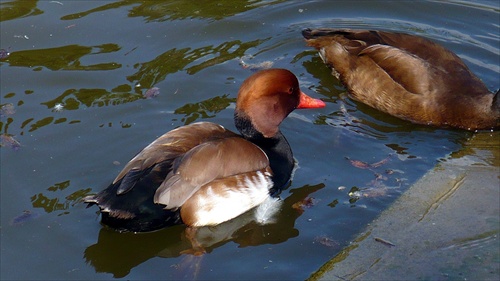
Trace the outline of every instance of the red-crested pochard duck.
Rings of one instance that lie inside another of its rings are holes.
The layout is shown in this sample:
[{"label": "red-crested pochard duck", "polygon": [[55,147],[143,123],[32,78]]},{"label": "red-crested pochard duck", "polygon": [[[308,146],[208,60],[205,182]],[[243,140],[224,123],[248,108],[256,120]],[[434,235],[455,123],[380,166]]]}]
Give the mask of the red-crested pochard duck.
[{"label": "red-crested pochard duck", "polygon": [[475,76],[458,56],[441,46],[425,38],[407,34],[368,30],[325,29],[308,29],[301,31],[308,45],[318,49],[322,59],[332,70],[333,75],[343,83],[352,98],[391,115],[419,124],[458,128],[468,130],[500,128],[500,91],[494,94],[489,91],[479,78]]},{"label": "red-crested pochard duck", "polygon": [[156,230],[166,226],[183,223],[191,227],[216,225],[234,218],[258,205],[270,196],[271,190],[282,188],[290,179],[294,164],[291,148],[279,128],[280,123],[296,108],[322,108],[326,104],[320,100],[312,98],[300,91],[298,80],[294,74],[284,69],[269,69],[255,73],[244,81],[239,91],[234,116],[235,124],[241,135],[231,132],[220,125],[208,122],[199,122],[177,128],[161,136],[146,147],[129,162],[107,188],[97,194],[83,198],[89,207],[94,204],[99,205],[102,223],[118,230],[139,232]]}]

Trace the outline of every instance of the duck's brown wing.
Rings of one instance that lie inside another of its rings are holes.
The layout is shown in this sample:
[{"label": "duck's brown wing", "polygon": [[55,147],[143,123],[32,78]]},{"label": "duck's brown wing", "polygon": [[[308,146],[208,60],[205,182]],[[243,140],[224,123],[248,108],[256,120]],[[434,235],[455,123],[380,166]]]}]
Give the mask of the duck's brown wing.
[{"label": "duck's brown wing", "polygon": [[134,158],[130,160],[113,181],[113,185],[122,179],[120,186],[117,190],[117,194],[123,194],[133,188],[138,179],[144,175],[144,173],[149,173],[157,164],[167,162],[172,162],[176,159],[183,156],[187,152],[196,146],[204,142],[211,140],[237,136],[236,134],[215,123],[205,122],[199,122],[183,126],[168,132],[161,136],[150,144],[137,154]]},{"label": "duck's brown wing", "polygon": [[362,50],[358,55],[360,57],[364,56],[371,60],[374,64],[361,64],[357,67],[363,68],[358,72],[368,73],[374,71],[373,77],[378,77],[375,73],[381,70],[389,76],[393,80],[389,82],[395,83],[406,89],[405,93],[422,95],[434,91],[433,87],[438,84],[432,82],[433,77],[435,78],[437,73],[442,72],[431,65],[421,58],[401,49],[386,45],[381,45],[377,44],[368,47]]},{"label": "duck's brown wing", "polygon": [[156,192],[154,199],[155,203],[165,204],[168,209],[180,207],[186,200],[202,186],[216,179],[222,179],[225,177],[258,170],[263,169],[269,166],[269,161],[265,153],[258,146],[238,136],[205,142],[197,146],[175,161],[172,173],[161,185]]}]

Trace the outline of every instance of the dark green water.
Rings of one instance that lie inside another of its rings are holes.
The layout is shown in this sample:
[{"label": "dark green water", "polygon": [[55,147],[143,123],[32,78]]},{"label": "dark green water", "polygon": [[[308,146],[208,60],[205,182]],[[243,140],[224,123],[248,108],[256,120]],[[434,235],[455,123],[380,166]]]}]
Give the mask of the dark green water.
[{"label": "dark green water", "polygon": [[[416,126],[381,113],[346,98],[344,88],[335,80],[314,51],[305,46],[300,31],[308,27],[372,28],[406,32],[431,38],[457,53],[492,91],[500,87],[500,9],[498,1],[234,1],[1,1],[0,6],[0,47],[11,54],[0,60],[1,133],[1,279],[81,280],[86,279],[253,279],[304,279],[330,258],[342,250],[357,233],[430,168],[460,147],[472,133]],[[326,102],[328,107],[317,110],[295,111],[281,126],[291,145],[299,165],[290,187],[280,195],[285,202],[275,225],[257,226],[244,216],[220,227],[203,229],[199,234],[208,252],[201,258],[180,253],[190,248],[183,225],[148,234],[117,233],[101,227],[95,208],[89,209],[78,203],[81,198],[104,188],[134,154],[161,134],[178,126],[201,120],[216,122],[233,129],[232,117],[237,90],[242,81],[253,72],[246,65],[258,65],[262,63],[289,69],[299,77],[303,91]],[[383,165],[372,170],[356,167],[348,159],[373,163],[382,161]],[[152,87],[159,87],[160,95],[146,100],[142,95]],[[348,196],[351,191],[360,196]]]}]

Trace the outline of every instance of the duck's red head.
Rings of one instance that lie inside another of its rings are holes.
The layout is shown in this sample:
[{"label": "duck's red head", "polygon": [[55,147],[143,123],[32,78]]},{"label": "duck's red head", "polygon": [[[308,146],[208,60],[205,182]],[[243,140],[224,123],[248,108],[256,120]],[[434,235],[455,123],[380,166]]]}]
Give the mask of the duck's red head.
[{"label": "duck's red head", "polygon": [[239,90],[236,106],[236,115],[240,117],[247,118],[258,131],[265,137],[272,137],[279,131],[278,127],[283,120],[296,108],[320,108],[326,106],[323,101],[309,97],[300,90],[298,80],[293,73],[285,69],[270,69],[257,72],[245,80]]}]

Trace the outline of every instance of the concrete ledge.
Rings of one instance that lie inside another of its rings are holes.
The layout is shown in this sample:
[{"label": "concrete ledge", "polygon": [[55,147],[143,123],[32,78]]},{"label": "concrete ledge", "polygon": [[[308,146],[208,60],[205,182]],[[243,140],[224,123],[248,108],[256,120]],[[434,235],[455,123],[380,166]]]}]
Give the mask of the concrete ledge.
[{"label": "concrete ledge", "polygon": [[425,175],[384,212],[348,247],[310,276],[309,280],[500,280],[500,132],[475,134],[462,150],[454,154]]}]

